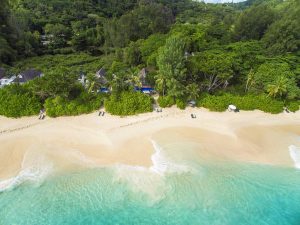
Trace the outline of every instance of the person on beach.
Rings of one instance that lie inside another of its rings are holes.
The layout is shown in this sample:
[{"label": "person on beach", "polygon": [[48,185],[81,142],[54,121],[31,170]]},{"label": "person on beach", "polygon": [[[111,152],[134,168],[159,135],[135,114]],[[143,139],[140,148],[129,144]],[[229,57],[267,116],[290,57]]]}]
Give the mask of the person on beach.
[{"label": "person on beach", "polygon": [[45,109],[41,109],[39,115],[39,120],[43,120],[45,117]]}]

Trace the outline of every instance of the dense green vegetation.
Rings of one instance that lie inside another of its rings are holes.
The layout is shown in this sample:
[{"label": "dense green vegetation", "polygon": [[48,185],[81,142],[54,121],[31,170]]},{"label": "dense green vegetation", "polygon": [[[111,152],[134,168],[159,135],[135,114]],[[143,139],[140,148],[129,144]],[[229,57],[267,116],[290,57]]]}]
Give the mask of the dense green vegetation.
[{"label": "dense green vegetation", "polygon": [[58,96],[54,98],[48,98],[45,103],[45,107],[47,111],[47,115],[51,117],[66,116],[73,116],[83,114],[90,113],[98,109],[102,104],[104,100],[102,95],[94,95],[83,93],[81,95],[76,98],[71,100],[63,98],[59,96]]},{"label": "dense green vegetation", "polygon": [[197,101],[197,106],[207,108],[212,111],[217,111],[221,112],[227,110],[228,106],[228,105],[233,104],[238,106],[240,110],[253,110],[257,109],[265,112],[272,113],[281,113],[284,105],[283,102],[275,99],[268,98],[267,96],[263,95],[258,95],[260,96],[254,95],[249,95],[241,96],[229,94],[224,94],[226,95],[215,96],[211,95],[204,96],[204,97],[199,99],[198,103]]},{"label": "dense green vegetation", "polygon": [[38,98],[29,92],[27,88],[23,86],[17,85],[12,85],[6,88],[0,89],[0,115],[3,115],[9,117],[17,118],[17,117],[34,115],[38,114],[38,113],[41,108],[41,104]]},{"label": "dense green vegetation", "polygon": [[138,92],[123,92],[119,95],[114,94],[104,101],[106,111],[107,111],[113,115],[120,115],[122,116],[133,115],[141,113],[150,112],[153,110],[152,103],[153,102],[152,98],[148,96]]},{"label": "dense green vegetation", "polygon": [[[273,113],[281,112],[284,105],[294,111],[299,109],[300,88],[300,25],[299,21],[300,7],[298,0],[251,0],[236,4],[207,4],[190,0],[151,0],[102,1],[92,0],[2,0],[0,11],[0,67],[6,68],[9,74],[15,74],[25,69],[34,68],[44,71],[45,77],[32,81],[23,88],[15,86],[0,91],[2,102],[9,102],[14,88],[22,90],[23,95],[46,107],[49,116],[72,115],[90,112],[98,107],[103,99],[96,96],[97,89],[104,86],[112,88],[112,94],[104,103],[111,114],[126,115],[150,111],[150,98],[137,93],[132,93],[132,86],[141,87],[141,83],[138,76],[140,69],[147,68],[147,83],[154,86],[159,95],[158,103],[162,108],[174,105],[184,109],[187,101],[197,100],[199,106],[203,106],[216,111],[224,111],[230,102],[245,110],[258,109]],[[0,114],[13,116],[30,115],[39,107],[32,105],[32,110],[20,111],[18,115],[11,115],[9,105],[14,103],[7,103]],[[106,69],[108,82],[104,85],[95,78],[94,73],[102,67]],[[77,81],[79,74],[87,75],[88,82],[84,87]]]}]

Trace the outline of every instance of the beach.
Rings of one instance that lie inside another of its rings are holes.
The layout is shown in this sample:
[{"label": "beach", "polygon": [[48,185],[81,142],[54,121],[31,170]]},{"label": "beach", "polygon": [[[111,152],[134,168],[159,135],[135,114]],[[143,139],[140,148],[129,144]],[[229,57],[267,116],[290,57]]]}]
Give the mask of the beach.
[{"label": "beach", "polygon": [[[202,224],[206,225],[217,224],[231,225],[236,224],[257,225],[255,224],[282,225],[298,224],[300,197],[299,189],[300,161],[300,112],[295,113],[272,115],[257,111],[233,113],[228,112],[218,113],[210,112],[204,109],[190,108],[183,111],[175,108],[169,108],[160,113],[154,112],[136,116],[122,117],[107,115],[99,117],[97,112],[91,114],[72,117],[48,118],[39,121],[37,117],[14,119],[0,117],[0,224],[127,224]],[[192,119],[190,114],[195,114],[197,118]]]},{"label": "beach", "polygon": [[[37,161],[42,157],[45,161],[50,160],[56,170],[74,169],[84,167],[97,167],[121,164],[133,166],[140,166],[148,168],[153,164],[151,157],[154,153],[152,140],[162,143],[188,140],[200,145],[194,148],[199,157],[220,160],[228,160],[294,167],[296,162],[292,159],[289,150],[290,145],[300,147],[300,112],[295,113],[272,115],[257,111],[233,113],[229,112],[217,113],[201,109],[189,108],[185,110],[172,108],[164,109],[162,113],[154,112],[136,116],[124,117],[113,116],[106,114],[103,118],[95,113],[73,117],[49,118],[40,121],[35,117],[12,119],[0,117],[0,181],[17,176],[19,172]],[[190,113],[196,114],[196,119],[191,118]]]}]

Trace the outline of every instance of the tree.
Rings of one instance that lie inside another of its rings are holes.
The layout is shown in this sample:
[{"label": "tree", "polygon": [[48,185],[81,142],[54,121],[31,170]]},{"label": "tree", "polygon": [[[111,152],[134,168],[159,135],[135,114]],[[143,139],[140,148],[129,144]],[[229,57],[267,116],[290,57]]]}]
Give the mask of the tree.
[{"label": "tree", "polygon": [[66,98],[71,98],[76,97],[78,89],[77,80],[77,76],[65,68],[60,68],[62,69],[57,69],[50,72],[46,73],[43,77],[35,79],[30,86],[34,94],[35,94],[44,100],[47,98],[60,96]]},{"label": "tree", "polygon": [[259,67],[254,75],[254,79],[255,83],[252,87],[258,92],[262,90],[270,95],[275,97],[279,95],[283,96],[289,99],[293,99],[299,96],[299,87],[297,87],[295,75],[290,69],[289,65],[285,63],[280,63],[268,62],[263,64]]},{"label": "tree", "polygon": [[87,90],[88,88],[88,93],[92,93],[91,92],[99,90],[99,89],[101,86],[100,80],[96,77],[94,73],[88,73],[87,76],[88,85]]},{"label": "tree", "polygon": [[269,28],[263,38],[263,42],[268,49],[270,53],[274,54],[278,54],[288,52],[297,52],[300,48],[300,21],[299,23],[300,5],[295,1],[291,1],[291,3],[288,8],[288,9],[283,11],[280,16],[278,20],[273,23]]},{"label": "tree", "polygon": [[186,89],[186,93],[188,98],[188,100],[194,100],[198,99],[199,95],[199,87],[196,83],[192,83],[188,85],[187,85]]},{"label": "tree", "polygon": [[[176,93],[177,91],[181,92],[183,90],[174,90],[177,88],[182,88],[182,85],[186,77],[186,72],[184,54],[185,46],[183,40],[178,36],[168,38],[164,47],[160,49],[158,58],[157,63],[159,70],[159,80],[160,86],[165,92],[165,86],[167,89],[167,91],[172,89],[171,93]],[[177,94],[172,95],[176,96]]]},{"label": "tree", "polygon": [[128,72],[128,83],[134,86],[135,87],[141,88],[142,87],[142,83],[139,76],[138,75],[138,70],[136,69],[130,69]]},{"label": "tree", "polygon": [[124,59],[125,63],[129,65],[130,66],[136,66],[140,64],[141,60],[141,52],[140,52],[138,44],[135,42],[131,42],[129,46],[124,50]]},{"label": "tree", "polygon": [[235,25],[234,35],[237,40],[246,40],[253,39],[258,40],[262,38],[264,34],[268,27],[274,20],[275,15],[272,9],[268,6],[264,4],[260,4],[258,5],[254,5],[248,9],[243,12],[242,12]]},{"label": "tree", "polygon": [[45,27],[45,32],[48,36],[50,41],[50,45],[49,46],[55,49],[56,48],[66,47],[67,41],[70,36],[70,29],[62,24],[47,24]]},{"label": "tree", "polygon": [[160,73],[155,76],[156,82],[156,89],[160,92],[161,92],[163,96],[165,96],[166,84],[167,78],[164,74]]},{"label": "tree", "polygon": [[202,88],[209,92],[213,92],[215,90],[219,88],[226,88],[230,81],[233,77],[233,60],[231,55],[225,52],[217,50],[209,50],[204,52],[197,55],[191,59],[191,65],[189,65],[195,69],[192,71],[198,75],[198,79]]},{"label": "tree", "polygon": [[9,6],[9,1],[7,0],[3,0],[1,1],[0,14],[0,65],[3,61],[3,63],[10,64],[15,58],[16,52],[14,49],[13,44],[15,43],[16,39],[15,31],[14,30],[10,23],[11,15],[12,17],[11,12]]},{"label": "tree", "polygon": [[184,85],[174,78],[169,79],[171,80],[167,80],[168,94],[169,96],[174,98],[174,102],[176,98],[180,98],[184,97],[185,93],[185,89]]},{"label": "tree", "polygon": [[275,82],[275,84],[268,84],[267,87],[267,91],[269,96],[276,98],[277,96],[281,97],[287,93],[288,78],[281,76]]},{"label": "tree", "polygon": [[255,75],[254,71],[251,69],[247,76],[246,86],[245,88],[245,92],[247,92],[255,83],[254,77]]}]

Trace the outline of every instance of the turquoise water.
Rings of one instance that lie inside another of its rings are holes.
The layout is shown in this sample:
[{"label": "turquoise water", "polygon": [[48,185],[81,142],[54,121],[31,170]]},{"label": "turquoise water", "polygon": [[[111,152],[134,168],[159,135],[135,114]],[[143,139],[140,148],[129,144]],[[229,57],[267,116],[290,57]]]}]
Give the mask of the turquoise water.
[{"label": "turquoise water", "polygon": [[12,190],[8,190],[0,193],[0,225],[24,224],[33,225],[37,224],[50,225],[70,224],[74,225],[81,224],[100,224],[110,225],[124,224],[128,225],[135,224],[140,225],[145,224],[149,225],[184,224],[191,225],[195,224],[204,225],[235,225],[239,224],[256,225],[300,225],[300,171],[292,168],[284,168],[251,164],[241,164],[225,162],[221,163],[207,162],[190,162],[190,170],[181,170],[168,172],[163,175],[151,171],[147,169],[122,166],[108,168],[88,169],[77,172],[50,176],[45,181],[38,184],[34,182],[26,182]]},{"label": "turquoise water", "polygon": [[84,168],[76,171],[60,173],[54,171],[44,179],[34,181],[33,177],[45,174],[44,170],[50,168],[47,164],[56,164],[52,162],[40,161],[43,157],[36,157],[40,160],[30,160],[29,162],[39,161],[33,165],[34,170],[26,170],[25,176],[20,176],[23,183],[13,188],[0,193],[0,225],[59,225],[64,224],[77,225],[81,224],[118,225],[238,225],[300,225],[300,170],[292,168],[226,161],[218,161],[216,157],[209,159],[203,157],[203,151],[198,143],[187,140],[166,141],[163,147],[152,141],[155,152],[152,157],[153,164],[151,168],[136,167],[121,165],[99,168]]}]

